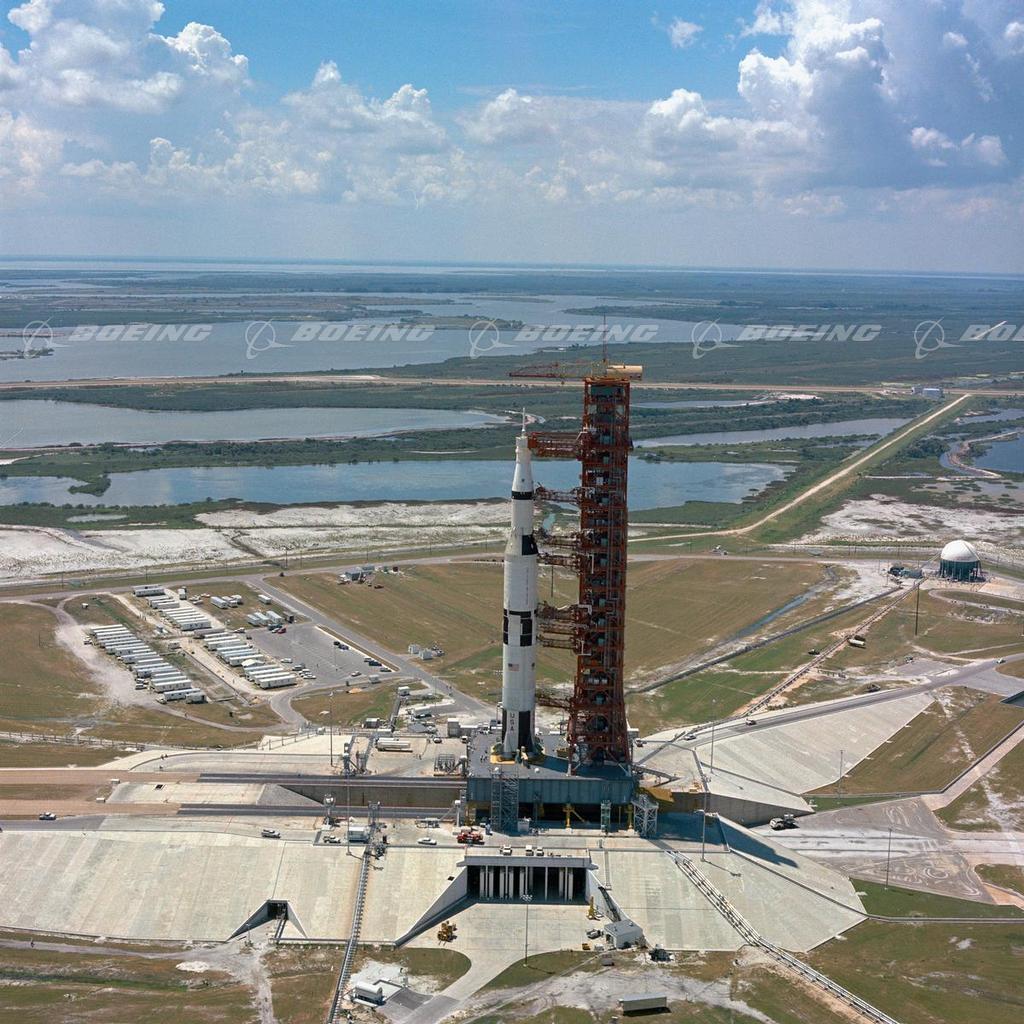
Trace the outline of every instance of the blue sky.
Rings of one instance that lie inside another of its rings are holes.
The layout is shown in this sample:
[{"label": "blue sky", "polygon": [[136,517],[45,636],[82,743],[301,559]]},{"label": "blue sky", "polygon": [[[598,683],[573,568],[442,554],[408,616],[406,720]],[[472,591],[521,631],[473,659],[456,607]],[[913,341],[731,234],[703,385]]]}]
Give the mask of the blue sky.
[{"label": "blue sky", "polygon": [[[678,3],[663,11],[647,4],[508,0],[499,3],[438,1],[389,3],[341,2],[240,3],[168,0],[163,28],[175,32],[191,21],[210,21],[261,71],[259,78],[272,92],[282,93],[305,86],[321,60],[336,60],[348,79],[375,94],[388,94],[408,79],[428,88],[438,110],[458,109],[469,97],[511,86],[521,89],[642,100],[672,91],[684,70],[691,88],[732,99],[735,95],[735,59],[721,59],[738,51],[736,36],[742,19],[751,15],[752,4],[735,0]],[[665,29],[676,17],[702,25],[706,37],[684,51],[672,50]]]},{"label": "blue sky", "polygon": [[631,2],[408,2],[169,0],[30,0],[2,5],[0,35],[0,252],[689,264],[698,265],[1023,271],[1024,0],[685,0],[665,6]]}]

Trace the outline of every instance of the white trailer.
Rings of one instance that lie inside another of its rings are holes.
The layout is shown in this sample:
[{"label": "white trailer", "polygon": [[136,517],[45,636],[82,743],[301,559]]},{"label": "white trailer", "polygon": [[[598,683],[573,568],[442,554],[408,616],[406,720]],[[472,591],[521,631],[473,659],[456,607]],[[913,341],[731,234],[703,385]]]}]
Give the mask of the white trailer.
[{"label": "white trailer", "polygon": [[137,678],[142,679],[150,678],[158,673],[165,674],[172,669],[165,661],[157,664],[136,667],[135,674]]},{"label": "white trailer", "polygon": [[291,673],[283,673],[276,676],[265,677],[257,681],[256,684],[260,689],[274,689],[294,685],[297,681],[295,675]]},{"label": "white trailer", "polygon": [[153,691],[159,694],[166,695],[176,691],[183,691],[193,688],[191,682],[187,679],[183,677],[179,680],[154,683],[152,687]]},{"label": "white trailer", "polygon": [[161,595],[165,592],[163,586],[152,584],[146,584],[133,587],[133,595],[137,597],[147,597]]},{"label": "white trailer", "polygon": [[378,739],[376,743],[377,750],[388,752],[410,752],[412,748],[410,741],[401,739]]},{"label": "white trailer", "polygon": [[184,691],[186,703],[206,703],[206,695],[200,688],[193,688],[188,690]]},{"label": "white trailer", "polygon": [[168,702],[173,701],[186,700],[187,689],[178,689],[174,690],[169,690],[161,693],[161,696]]}]

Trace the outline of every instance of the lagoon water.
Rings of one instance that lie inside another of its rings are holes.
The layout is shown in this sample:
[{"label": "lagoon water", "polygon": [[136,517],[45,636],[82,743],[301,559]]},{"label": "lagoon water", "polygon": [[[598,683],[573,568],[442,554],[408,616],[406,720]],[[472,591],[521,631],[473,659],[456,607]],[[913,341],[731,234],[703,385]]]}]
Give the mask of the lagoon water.
[{"label": "lagoon water", "polygon": [[[435,329],[426,340],[384,341],[305,341],[294,338],[301,321],[273,320],[273,334],[261,333],[254,346],[246,343],[251,321],[214,323],[207,338],[200,341],[71,341],[67,330],[54,329],[51,340],[47,330],[36,347],[49,343],[54,350],[53,355],[0,361],[0,381],[169,377],[314,371],[349,371],[430,363],[456,357],[524,354],[567,343],[547,338],[520,341],[512,329],[502,330],[496,340],[485,330],[474,347],[467,327]],[[410,294],[415,303],[408,307],[433,316],[460,316],[521,322],[531,325],[588,325],[594,328],[591,344],[599,343],[600,316],[565,313],[566,308],[643,305],[644,301],[627,302],[598,295],[546,295],[516,297],[447,293],[393,293],[384,299]],[[648,324],[657,328],[650,342],[690,342],[694,324],[689,322],[616,316],[610,328]],[[361,317],[349,323],[361,325],[393,324],[406,314],[396,305],[384,316]],[[26,344],[19,330],[0,338],[0,350],[19,350]],[[725,339],[734,338],[741,328],[721,323]],[[186,283],[176,295],[188,294]]]},{"label": "lagoon water", "polygon": [[[100,497],[68,492],[77,481],[53,477],[0,477],[0,506],[28,502],[94,505],[170,505],[226,498],[286,505],[317,502],[469,500],[487,498],[508,498],[511,466],[507,461],[475,461],[454,459],[308,466],[168,468],[111,475],[111,487]],[[674,506],[689,500],[736,502],[786,475],[782,467],[764,464],[650,462],[631,458],[629,473],[630,508],[636,510]],[[539,482],[556,489],[568,489],[578,484],[579,467],[576,462],[545,461],[536,474]]]},{"label": "lagoon water", "polygon": [[253,440],[279,438],[384,436],[400,431],[441,430],[471,427],[504,422],[502,417],[476,412],[447,410],[370,408],[281,408],[200,412],[153,411],[54,401],[20,400],[0,401],[0,449],[111,442],[153,444],[171,441]]},{"label": "lagoon water", "polygon": [[973,464],[981,468],[997,471],[1019,473],[1024,473],[1024,436],[1019,435],[1015,438],[1003,441],[991,442],[986,452],[973,460]]}]

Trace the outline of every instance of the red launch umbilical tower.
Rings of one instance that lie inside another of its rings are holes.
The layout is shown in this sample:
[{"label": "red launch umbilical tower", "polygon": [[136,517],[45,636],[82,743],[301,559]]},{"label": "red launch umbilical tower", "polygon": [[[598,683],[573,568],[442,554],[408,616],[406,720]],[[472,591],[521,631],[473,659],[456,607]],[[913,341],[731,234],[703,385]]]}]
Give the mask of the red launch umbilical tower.
[{"label": "red launch umbilical tower", "polygon": [[[541,562],[570,568],[578,577],[578,603],[562,607],[541,604],[538,616],[542,645],[572,650],[577,658],[572,697],[547,697],[543,702],[567,711],[570,759],[575,766],[614,763],[628,765],[631,760],[624,696],[624,652],[628,515],[627,494],[628,457],[630,450],[630,381],[640,377],[642,368],[604,363],[583,378],[583,414],[580,432],[534,432],[529,435],[529,449],[540,458],[576,459],[581,463],[580,486],[568,492],[535,487],[535,497],[579,507],[579,531],[567,535],[538,531]],[[555,364],[514,371],[510,376],[561,379],[577,375]]]}]

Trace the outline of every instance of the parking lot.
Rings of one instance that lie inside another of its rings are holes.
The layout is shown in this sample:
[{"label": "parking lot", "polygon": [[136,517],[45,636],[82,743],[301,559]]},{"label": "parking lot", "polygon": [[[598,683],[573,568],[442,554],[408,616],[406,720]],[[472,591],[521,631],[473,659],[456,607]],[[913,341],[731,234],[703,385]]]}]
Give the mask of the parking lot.
[{"label": "parking lot", "polygon": [[[292,667],[302,664],[315,676],[317,683],[343,683],[358,678],[362,684],[372,675],[379,675],[381,680],[394,679],[395,675],[383,670],[389,666],[373,667],[366,664],[363,653],[351,647],[347,650],[336,647],[334,639],[329,633],[311,622],[288,625],[286,633],[273,633],[264,628],[249,628],[253,644],[272,657]],[[359,677],[352,677],[354,672],[360,673]]]}]

